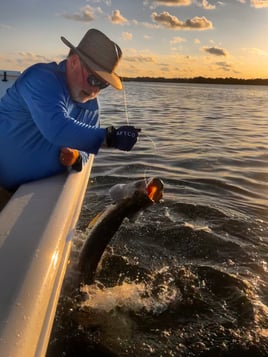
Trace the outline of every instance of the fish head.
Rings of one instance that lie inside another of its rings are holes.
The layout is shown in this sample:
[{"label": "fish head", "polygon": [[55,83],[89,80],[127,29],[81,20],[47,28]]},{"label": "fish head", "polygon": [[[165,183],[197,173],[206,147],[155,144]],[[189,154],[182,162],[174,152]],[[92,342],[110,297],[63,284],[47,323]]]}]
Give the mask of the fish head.
[{"label": "fish head", "polygon": [[158,202],[162,199],[163,195],[164,184],[162,180],[158,178],[154,177],[155,178],[151,178],[146,186],[146,189],[148,197],[154,202]]}]

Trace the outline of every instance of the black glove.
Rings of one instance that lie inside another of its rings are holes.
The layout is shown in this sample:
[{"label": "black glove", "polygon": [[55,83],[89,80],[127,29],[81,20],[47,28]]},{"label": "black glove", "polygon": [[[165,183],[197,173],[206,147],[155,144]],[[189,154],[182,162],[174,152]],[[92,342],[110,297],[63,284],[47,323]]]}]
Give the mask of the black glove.
[{"label": "black glove", "polygon": [[112,126],[107,128],[106,129],[106,142],[108,147],[112,147],[125,151],[129,151],[132,149],[136,142],[138,137],[138,133],[142,130],[136,128],[132,126],[122,126],[117,129]]}]

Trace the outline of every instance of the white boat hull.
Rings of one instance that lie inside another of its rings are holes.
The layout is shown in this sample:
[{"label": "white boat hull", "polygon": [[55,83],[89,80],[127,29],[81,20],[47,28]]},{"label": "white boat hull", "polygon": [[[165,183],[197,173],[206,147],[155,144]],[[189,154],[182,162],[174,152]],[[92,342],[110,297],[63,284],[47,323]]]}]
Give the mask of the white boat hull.
[{"label": "white boat hull", "polygon": [[89,161],[81,173],[74,172],[67,175],[61,175],[23,185],[15,193],[0,214],[0,284],[1,288],[0,299],[0,356],[10,357],[33,356],[44,356],[46,351],[62,284],[69,258],[75,227],[79,217],[94,158],[92,154]]}]

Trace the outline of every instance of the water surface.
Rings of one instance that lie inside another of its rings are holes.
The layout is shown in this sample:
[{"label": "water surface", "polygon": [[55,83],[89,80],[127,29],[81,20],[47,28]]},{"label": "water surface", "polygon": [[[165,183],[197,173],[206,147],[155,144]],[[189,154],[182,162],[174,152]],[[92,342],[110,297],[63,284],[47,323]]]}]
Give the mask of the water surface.
[{"label": "water surface", "polygon": [[124,124],[128,121],[132,125],[142,128],[142,134],[134,150],[129,153],[101,151],[96,157],[77,231],[71,258],[74,263],[86,235],[85,228],[90,219],[109,203],[108,190],[112,185],[155,176],[162,178],[165,184],[164,202],[147,210],[135,224],[125,221],[106,250],[94,284],[82,287],[86,297],[83,303],[76,304],[68,295],[73,273],[71,264],[58,308],[57,316],[47,356],[82,356],[103,354],[109,356],[234,356],[268,356],[268,292],[267,269],[268,146],[268,86],[189,84],[141,83],[127,82],[125,86],[125,93],[108,89],[100,96],[103,126]]}]

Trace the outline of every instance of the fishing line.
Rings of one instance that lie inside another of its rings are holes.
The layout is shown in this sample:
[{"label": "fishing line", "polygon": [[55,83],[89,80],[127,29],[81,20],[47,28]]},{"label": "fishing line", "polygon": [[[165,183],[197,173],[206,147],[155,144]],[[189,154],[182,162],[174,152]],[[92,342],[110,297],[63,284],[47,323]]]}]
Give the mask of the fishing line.
[{"label": "fishing line", "polygon": [[[129,116],[128,107],[127,96],[125,88],[125,85],[123,88],[124,110],[125,112],[127,125],[130,125]],[[139,136],[143,136],[148,139],[152,143],[153,147],[153,149],[156,155],[156,145],[152,138],[144,133],[144,129],[143,129],[140,134]]]},{"label": "fishing line", "polygon": [[[143,128],[139,136],[139,140],[141,136],[142,137],[150,141],[151,145],[152,145],[153,155],[154,156],[158,155],[157,154],[157,148],[156,144],[152,138],[148,135],[144,133],[144,129]],[[124,107],[126,118],[127,125],[130,125],[129,114],[128,107],[127,94],[125,88],[126,87],[123,87],[123,91]],[[151,175],[149,175],[147,171],[150,171],[150,169],[146,169],[145,167],[143,176],[146,184],[148,183]]]},{"label": "fishing line", "polygon": [[[127,126],[128,125],[130,125],[129,116],[128,106],[127,95],[126,90],[124,85],[123,87],[123,94],[124,108],[126,119]],[[153,147],[154,154],[156,157],[156,145],[152,138],[144,133],[144,129],[139,136],[143,136],[150,141]],[[146,176],[147,176],[146,173],[147,169],[145,169],[144,172],[144,179],[146,183],[149,179],[149,174],[147,179]],[[119,59],[119,55],[117,47],[115,43],[114,44],[115,50],[118,61]]]},{"label": "fishing line", "polygon": [[123,87],[123,93],[124,103],[124,107],[126,118],[127,125],[129,125],[129,119],[128,110],[127,99],[125,87]]},{"label": "fishing line", "polygon": [[[123,93],[124,103],[124,107],[126,118],[127,125],[129,125],[129,118],[128,111],[127,100],[125,87],[123,85]],[[118,51],[117,45],[114,43],[115,52],[117,57],[118,62],[120,59],[120,57]]]},{"label": "fishing line", "polygon": [[157,147],[156,144],[152,138],[144,133],[144,130],[143,132],[142,130],[140,135],[145,136],[145,138],[147,138],[152,143],[154,152],[155,152],[155,156],[156,155],[156,151]]}]

